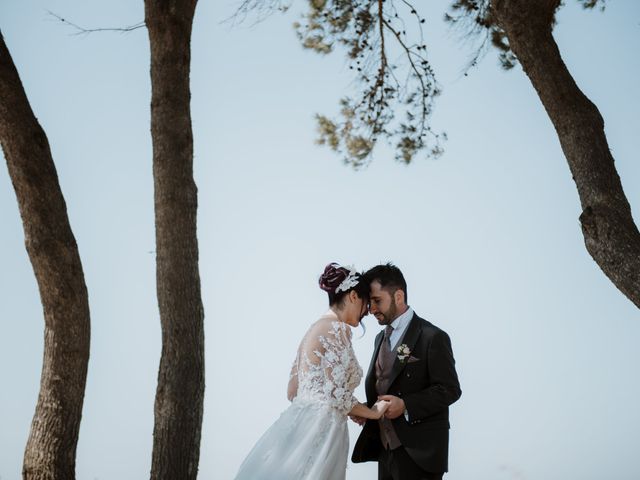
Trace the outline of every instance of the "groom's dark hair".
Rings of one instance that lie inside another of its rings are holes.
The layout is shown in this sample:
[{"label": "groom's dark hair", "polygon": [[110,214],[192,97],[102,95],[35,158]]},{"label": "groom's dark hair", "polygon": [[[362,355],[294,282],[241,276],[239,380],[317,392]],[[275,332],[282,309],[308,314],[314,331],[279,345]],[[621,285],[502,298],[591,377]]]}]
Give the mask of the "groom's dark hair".
[{"label": "groom's dark hair", "polygon": [[392,294],[399,289],[403,291],[406,304],[408,300],[407,291],[407,284],[401,270],[390,262],[375,266],[368,270],[364,275],[368,284],[378,280],[382,288]]}]

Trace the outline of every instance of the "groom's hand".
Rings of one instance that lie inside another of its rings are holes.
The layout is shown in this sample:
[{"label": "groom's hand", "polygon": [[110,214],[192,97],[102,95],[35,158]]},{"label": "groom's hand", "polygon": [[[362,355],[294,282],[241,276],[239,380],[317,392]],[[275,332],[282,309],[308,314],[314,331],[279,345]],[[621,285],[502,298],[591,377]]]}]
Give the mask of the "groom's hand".
[{"label": "groom's hand", "polygon": [[390,402],[390,404],[386,411],[384,416],[389,419],[394,419],[404,414],[405,410],[405,405],[404,400],[398,397],[391,395],[382,395],[378,397],[378,400],[385,400]]}]

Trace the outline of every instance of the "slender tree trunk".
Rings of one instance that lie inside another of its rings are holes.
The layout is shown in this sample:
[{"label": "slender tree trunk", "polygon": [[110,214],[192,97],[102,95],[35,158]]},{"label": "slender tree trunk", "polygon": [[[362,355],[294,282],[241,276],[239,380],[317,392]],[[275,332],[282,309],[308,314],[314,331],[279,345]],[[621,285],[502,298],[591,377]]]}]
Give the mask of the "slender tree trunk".
[{"label": "slender tree trunk", "polygon": [[510,46],[536,90],[557,132],[562,148],[578,190],[583,212],[580,217],[586,248],[596,262],[617,288],[629,298],[636,306],[640,307],[640,234],[632,218],[631,209],[626,197],[610,151],[604,131],[604,122],[597,108],[579,89],[563,61],[552,34],[552,26],[555,11],[559,4],[559,0],[493,0],[492,8],[499,24],[507,34]]},{"label": "slender tree trunk", "polygon": [[10,54],[0,33],[0,139],[17,199],[24,229],[26,247],[38,284],[45,320],[44,353],[40,390],[24,458],[23,478],[31,480],[65,480],[75,478],[75,459],[84,395],[90,344],[90,320],[88,298],[79,252],[67,217],[66,206],[59,184],[47,138],[32,111]]},{"label": "slender tree trunk", "polygon": [[155,205],[157,272],[157,293],[162,331],[162,350],[155,404],[155,423],[151,479],[180,480],[197,479],[204,393],[204,316],[201,298],[198,265],[198,247],[196,233],[197,191],[193,176],[193,141],[191,125],[189,76],[190,70],[190,43],[192,24],[196,4],[196,0],[145,0],[145,19],[149,34],[151,50],[151,80],[152,86],[151,119]]}]

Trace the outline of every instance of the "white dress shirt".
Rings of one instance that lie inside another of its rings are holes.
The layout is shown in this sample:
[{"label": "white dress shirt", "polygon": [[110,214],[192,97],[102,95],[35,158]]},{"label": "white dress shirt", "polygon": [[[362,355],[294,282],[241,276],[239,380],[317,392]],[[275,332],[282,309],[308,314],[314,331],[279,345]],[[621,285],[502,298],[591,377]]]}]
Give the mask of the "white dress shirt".
[{"label": "white dress shirt", "polygon": [[400,341],[403,337],[408,325],[410,321],[413,317],[414,313],[411,307],[408,307],[407,311],[406,311],[395,319],[391,324],[393,330],[391,334],[389,339],[391,347],[391,351],[395,351]]},{"label": "white dress shirt", "polygon": [[[414,313],[411,307],[408,307],[407,311],[406,311],[395,319],[391,324],[393,330],[390,336],[389,340],[391,347],[391,351],[396,351],[394,350],[399,346],[397,345],[403,337],[410,321],[413,317]],[[409,415],[407,410],[405,407],[404,414],[405,419],[408,423],[409,419]]]}]

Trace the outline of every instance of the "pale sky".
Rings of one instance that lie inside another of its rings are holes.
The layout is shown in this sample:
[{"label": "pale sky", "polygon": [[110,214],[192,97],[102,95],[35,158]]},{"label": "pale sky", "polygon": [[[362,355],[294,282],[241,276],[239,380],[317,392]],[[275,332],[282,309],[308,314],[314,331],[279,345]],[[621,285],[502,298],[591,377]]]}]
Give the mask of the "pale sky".
[{"label": "pale sky", "polygon": [[[640,314],[608,280],[586,252],[578,220],[581,206],[554,129],[521,68],[501,72],[493,52],[466,78],[461,73],[470,52],[441,21],[447,1],[430,2],[426,11],[428,52],[443,89],[433,116],[434,128],[450,135],[440,160],[418,159],[409,167],[393,162],[393,151],[381,145],[368,169],[354,173],[331,151],[314,145],[314,113],[335,114],[339,98],[350,89],[351,76],[341,54],[321,57],[300,47],[292,27],[304,2],[253,27],[221,25],[236,3],[199,1],[193,33],[192,97],[196,180],[199,190],[200,269],[206,318],[206,391],[199,479],[231,479],[255,441],[288,405],[285,394],[289,368],[301,335],[327,308],[325,294],[317,288],[317,277],[327,262],[336,261],[364,268],[392,260],[406,273],[410,303],[416,312],[450,333],[463,394],[451,410],[450,480],[634,480],[639,478]],[[35,112],[48,136],[84,267],[92,314],[91,355],[77,457],[78,480],[134,480],[150,475],[155,387],[160,351],[160,326],[156,302],[149,100],[150,91],[147,31],[76,36],[46,15],[48,9],[88,27],[130,25],[143,19],[143,1],[21,0],[0,3],[0,26]],[[582,11],[574,0],[567,0],[555,32],[560,49],[579,86],[600,109],[613,155],[634,213],[640,208],[640,169],[637,162],[638,141],[640,4],[634,0],[608,1],[606,13]],[[0,479],[19,480],[23,453],[39,389],[43,339],[42,310],[7,169],[0,168],[0,322]],[[374,317],[366,317],[366,336],[354,335],[354,345],[363,369],[368,365],[378,327]],[[376,464],[349,465],[348,480],[375,479]],[[360,428],[350,423],[351,446]]]}]

